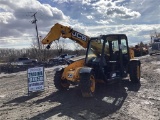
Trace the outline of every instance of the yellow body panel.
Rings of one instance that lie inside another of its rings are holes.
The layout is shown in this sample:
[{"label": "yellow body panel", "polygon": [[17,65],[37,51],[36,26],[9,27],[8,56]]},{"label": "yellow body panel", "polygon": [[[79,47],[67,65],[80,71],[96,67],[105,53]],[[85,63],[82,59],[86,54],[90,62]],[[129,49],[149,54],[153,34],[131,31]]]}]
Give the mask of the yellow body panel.
[{"label": "yellow body panel", "polygon": [[84,63],[85,59],[80,59],[82,60],[79,60],[71,64],[65,68],[63,73],[61,79],[66,79],[70,81],[78,81],[79,79],[79,71],[83,66],[84,68]]},{"label": "yellow body panel", "polygon": [[58,23],[56,23],[51,29],[47,35],[42,41],[42,44],[49,44],[56,40],[59,40],[60,37],[67,38],[68,38],[74,41],[75,42],[76,42],[82,46],[83,48],[87,48],[88,42],[90,38],[87,36],[79,32],[78,32],[67,26],[64,26]]},{"label": "yellow body panel", "polygon": [[134,52],[130,47],[129,49],[130,59],[133,59],[134,57]]}]

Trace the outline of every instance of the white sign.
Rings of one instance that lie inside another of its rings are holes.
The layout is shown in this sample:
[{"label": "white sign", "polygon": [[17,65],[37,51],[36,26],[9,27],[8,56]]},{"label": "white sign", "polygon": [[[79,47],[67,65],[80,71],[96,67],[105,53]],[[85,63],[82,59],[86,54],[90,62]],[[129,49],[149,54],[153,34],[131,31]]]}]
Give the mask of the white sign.
[{"label": "white sign", "polygon": [[33,68],[29,68],[28,71],[28,92],[31,92],[44,90],[44,68],[42,67],[37,67]]}]

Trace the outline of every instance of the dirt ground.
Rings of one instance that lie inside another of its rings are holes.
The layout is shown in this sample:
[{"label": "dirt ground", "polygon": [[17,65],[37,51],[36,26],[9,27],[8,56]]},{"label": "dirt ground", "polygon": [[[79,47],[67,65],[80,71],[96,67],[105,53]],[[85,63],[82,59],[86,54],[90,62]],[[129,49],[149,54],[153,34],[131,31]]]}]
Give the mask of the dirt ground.
[{"label": "dirt ground", "polygon": [[123,80],[121,83],[108,85],[107,86],[103,85],[98,89],[96,90],[95,97],[91,98],[82,98],[79,87],[72,87],[67,91],[62,92],[58,92],[53,85],[53,77],[54,73],[53,68],[47,68],[45,69],[47,77],[45,84],[45,91],[38,94],[34,94],[30,96],[27,95],[27,72],[21,72],[9,74],[0,73],[0,120],[23,120],[27,119],[34,120],[45,120],[43,119],[52,120],[95,120],[99,119],[106,120],[110,119],[119,120],[160,120],[160,55],[156,55],[152,56],[148,56],[140,57],[142,65],[141,85],[136,84],[132,84],[128,79]]}]

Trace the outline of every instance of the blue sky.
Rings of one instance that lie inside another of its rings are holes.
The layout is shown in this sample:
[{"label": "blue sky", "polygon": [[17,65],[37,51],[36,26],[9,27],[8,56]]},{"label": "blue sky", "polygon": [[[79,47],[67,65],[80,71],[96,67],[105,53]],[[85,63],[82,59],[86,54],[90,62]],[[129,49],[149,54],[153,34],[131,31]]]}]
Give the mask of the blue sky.
[{"label": "blue sky", "polygon": [[[145,43],[149,42],[150,38],[150,34],[154,34],[155,31],[160,32],[160,0],[19,0],[0,0],[0,48],[27,48],[32,46],[36,41],[36,37],[35,26],[30,22],[34,19],[30,16],[35,12],[37,12],[36,16],[38,21],[38,31],[40,36],[44,37],[55,23],[60,23],[64,25],[70,26],[74,29],[87,35],[91,37],[103,34],[118,33],[122,33],[127,35],[129,40],[129,44],[132,45],[136,44],[142,41]],[[68,40],[66,40],[69,47],[72,43]]]}]

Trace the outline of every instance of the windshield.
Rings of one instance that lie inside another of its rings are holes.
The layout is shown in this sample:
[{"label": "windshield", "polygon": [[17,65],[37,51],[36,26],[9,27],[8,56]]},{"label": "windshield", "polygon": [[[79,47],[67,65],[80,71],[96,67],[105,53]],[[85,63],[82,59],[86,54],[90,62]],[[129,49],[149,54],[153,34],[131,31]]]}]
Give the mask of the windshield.
[{"label": "windshield", "polygon": [[[128,52],[127,44],[126,39],[126,37],[125,36],[121,36],[119,37],[116,35],[108,35],[108,36],[101,38],[92,38],[89,44],[89,45],[86,58],[86,64],[94,59],[94,60],[98,60],[98,62],[102,62],[104,57],[106,61],[115,61],[120,60],[119,53],[120,55],[120,50],[123,50],[121,51],[123,55],[127,54]],[[101,59],[101,60],[98,59],[102,58]]]},{"label": "windshield", "polygon": [[94,40],[93,38],[90,42],[88,50],[86,59],[86,63],[90,62],[89,61],[94,59],[95,58],[99,57],[100,58],[102,51],[103,45],[103,41],[105,40],[96,38]]}]

